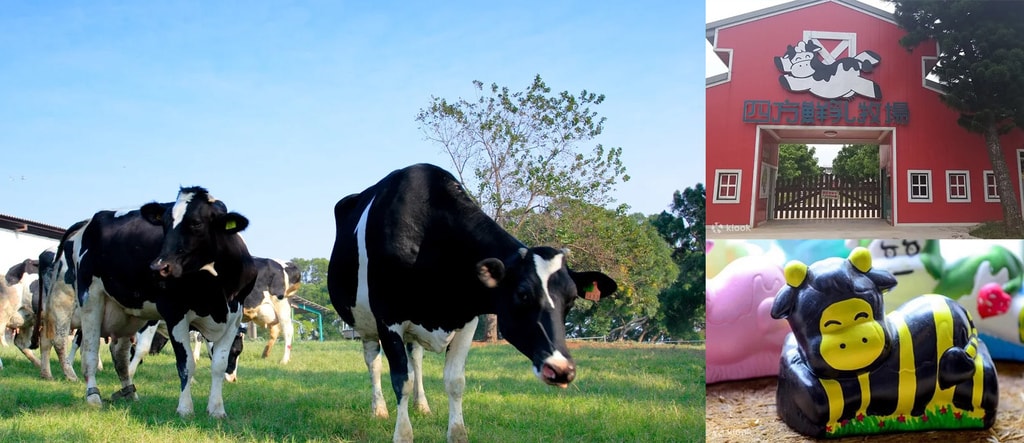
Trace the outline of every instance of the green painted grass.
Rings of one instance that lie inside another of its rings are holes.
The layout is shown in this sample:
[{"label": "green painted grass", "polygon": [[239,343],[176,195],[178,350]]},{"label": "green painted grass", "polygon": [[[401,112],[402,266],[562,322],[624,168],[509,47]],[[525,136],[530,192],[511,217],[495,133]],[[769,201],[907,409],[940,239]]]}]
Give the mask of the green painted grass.
[{"label": "green painted grass", "polygon": [[[222,421],[209,418],[205,412],[209,387],[209,363],[205,358],[199,363],[192,395],[197,415],[181,419],[176,412],[179,383],[169,347],[160,355],[147,357],[135,378],[139,402],[108,404],[99,409],[90,407],[84,401],[85,384],[65,381],[53,360],[57,381],[40,380],[37,369],[12,346],[0,347],[5,369],[0,372],[0,441],[221,442],[305,442],[390,441],[396,412],[386,368],[382,384],[392,418],[382,420],[371,418],[369,382],[359,342],[295,342],[289,365],[279,365],[280,343],[266,360],[259,358],[263,342],[248,342],[240,360],[239,383],[226,385],[224,395],[228,417]],[[546,386],[533,376],[528,360],[509,345],[476,346],[469,354],[463,410],[471,441],[504,442],[659,442],[703,441],[705,436],[704,351],[702,347],[636,345],[574,344],[573,355],[579,368],[576,381],[566,390]],[[443,356],[427,352],[424,358],[424,381],[433,414],[423,415],[410,410],[415,438],[426,443],[446,440],[448,405],[442,382]],[[105,399],[120,387],[105,345],[100,352],[106,368],[99,374],[99,387]]]},{"label": "green painted grass", "polygon": [[966,429],[975,428],[980,429],[985,426],[982,418],[971,416],[969,411],[964,411],[952,405],[948,405],[944,407],[934,407],[925,411],[922,416],[862,416],[844,423],[830,433],[828,437],[837,437],[886,433],[948,429]]}]

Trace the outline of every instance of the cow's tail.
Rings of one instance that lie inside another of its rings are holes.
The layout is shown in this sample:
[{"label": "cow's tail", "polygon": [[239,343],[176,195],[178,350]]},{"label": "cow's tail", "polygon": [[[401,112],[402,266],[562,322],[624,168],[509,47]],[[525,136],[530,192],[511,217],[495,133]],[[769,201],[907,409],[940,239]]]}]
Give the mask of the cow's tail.
[{"label": "cow's tail", "polygon": [[[58,256],[54,249],[48,249],[39,254],[38,258],[39,262],[39,296],[32,302],[32,308],[35,320],[33,327],[33,332],[29,347],[32,350],[39,348],[39,337],[42,332],[43,314],[43,308],[50,293],[55,275],[56,261]],[[56,251],[60,251],[59,246]]]}]

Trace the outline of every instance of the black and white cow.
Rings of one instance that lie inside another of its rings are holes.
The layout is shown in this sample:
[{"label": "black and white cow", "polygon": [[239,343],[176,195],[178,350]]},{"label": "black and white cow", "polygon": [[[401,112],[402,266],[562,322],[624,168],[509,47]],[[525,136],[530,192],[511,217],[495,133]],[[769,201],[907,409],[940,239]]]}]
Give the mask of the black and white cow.
[{"label": "black and white cow", "polygon": [[[412,389],[407,344],[416,344],[435,352],[446,351],[444,379],[449,401],[448,441],[464,441],[468,439],[462,416],[462,397],[465,384],[465,362],[479,314],[496,313],[502,335],[531,361],[537,378],[551,385],[565,387],[575,378],[576,368],[565,343],[565,316],[578,297],[596,298],[614,293],[617,287],[613,280],[600,272],[574,272],[567,267],[565,251],[547,247],[528,248],[481,211],[451,174],[433,165],[421,164],[395,171],[364,192],[343,198],[335,205],[336,237],[329,266],[328,287],[332,303],[344,321],[353,325],[363,339],[365,358],[376,392],[379,392],[380,348],[388,358],[392,384],[398,401],[394,441],[412,441],[412,430],[407,406]],[[383,405],[383,398],[377,394],[372,402],[375,411]]]},{"label": "black and white cow", "polygon": [[292,312],[288,298],[296,293],[301,285],[298,267],[292,263],[267,258],[253,257],[259,274],[252,291],[243,300],[243,320],[268,329],[269,335],[262,357],[267,358],[273,346],[283,331],[285,347],[280,363],[285,364],[289,363],[294,329],[292,321]]},{"label": "black and white cow", "polygon": [[[34,365],[39,366],[40,362],[32,352],[34,337],[32,333],[37,320],[32,307],[39,302],[39,285],[38,281],[39,263],[34,259],[26,259],[20,263],[13,265],[5,275],[0,275],[0,340],[3,340],[8,330],[13,332],[13,343]],[[4,366],[0,361],[0,370]]]},{"label": "black and white cow", "polygon": [[188,344],[190,327],[199,330],[213,345],[211,371],[213,375],[207,412],[214,417],[226,417],[222,393],[224,378],[218,375],[225,372],[231,347],[237,335],[241,313],[241,296],[250,292],[256,277],[256,270],[249,252],[238,233],[247,227],[249,221],[239,214],[227,211],[225,204],[215,199],[202,187],[181,188],[175,203],[150,203],[135,211],[99,211],[70,239],[71,247],[62,251],[69,261],[81,313],[83,337],[82,371],[85,378],[87,403],[94,405],[103,404],[95,377],[100,336],[112,336],[111,354],[123,388],[113,398],[137,399],[128,369],[131,339],[148,320],[162,319],[166,321],[175,355],[181,389],[177,409],[178,415],[187,416],[193,413],[191,390],[195,367]]}]

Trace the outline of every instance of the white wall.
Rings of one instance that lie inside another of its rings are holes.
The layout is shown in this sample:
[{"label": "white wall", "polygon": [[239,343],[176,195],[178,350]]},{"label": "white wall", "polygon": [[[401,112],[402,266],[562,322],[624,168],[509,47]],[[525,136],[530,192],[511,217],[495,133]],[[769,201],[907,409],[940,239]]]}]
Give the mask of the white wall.
[{"label": "white wall", "polygon": [[5,274],[14,265],[23,261],[28,258],[37,259],[40,253],[46,249],[57,246],[60,241],[49,238],[30,234],[0,229],[0,274]]}]

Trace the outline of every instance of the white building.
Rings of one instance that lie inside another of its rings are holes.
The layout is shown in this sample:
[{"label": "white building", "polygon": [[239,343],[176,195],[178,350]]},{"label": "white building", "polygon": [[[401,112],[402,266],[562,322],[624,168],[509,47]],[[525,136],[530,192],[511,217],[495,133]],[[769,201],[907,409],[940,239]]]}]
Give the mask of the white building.
[{"label": "white building", "polygon": [[0,214],[0,274],[5,274],[10,267],[29,258],[37,259],[40,253],[49,248],[57,246],[65,230],[62,228],[6,215]]}]

